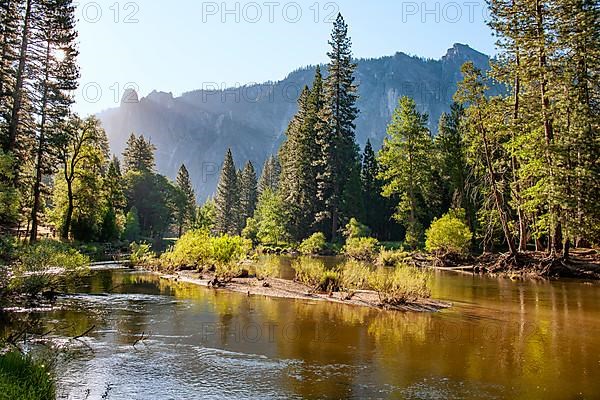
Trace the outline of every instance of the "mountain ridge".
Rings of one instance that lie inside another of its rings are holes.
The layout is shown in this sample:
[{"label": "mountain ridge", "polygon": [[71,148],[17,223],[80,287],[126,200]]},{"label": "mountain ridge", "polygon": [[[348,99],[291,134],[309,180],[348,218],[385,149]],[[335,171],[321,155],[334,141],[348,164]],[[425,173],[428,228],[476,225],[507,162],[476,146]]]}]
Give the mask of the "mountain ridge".
[{"label": "mountain ridge", "polygon": [[[156,160],[158,171],[174,179],[181,163],[186,164],[191,175],[200,202],[214,193],[222,160],[227,148],[231,148],[239,168],[248,159],[259,170],[268,155],[275,153],[284,138],[285,129],[297,108],[296,100],[303,87],[311,85],[316,66],[309,65],[292,71],[284,79],[238,87],[198,89],[186,92],[176,98],[169,92],[153,91],[140,99],[135,91],[126,91],[119,107],[105,110],[97,114],[107,132],[113,152],[120,155],[131,132],[149,137],[157,147]],[[456,43],[439,60],[422,58],[401,52],[379,58],[357,59],[356,81],[359,86],[357,105],[361,112],[356,122],[356,137],[361,148],[369,138],[377,148],[382,143],[389,120],[400,96],[407,95],[416,99],[419,110],[430,115],[429,127],[433,132],[437,131],[437,122],[442,112],[448,111],[458,82],[461,78],[460,68],[465,61],[472,61],[481,69],[489,69],[489,57],[463,44]]]}]

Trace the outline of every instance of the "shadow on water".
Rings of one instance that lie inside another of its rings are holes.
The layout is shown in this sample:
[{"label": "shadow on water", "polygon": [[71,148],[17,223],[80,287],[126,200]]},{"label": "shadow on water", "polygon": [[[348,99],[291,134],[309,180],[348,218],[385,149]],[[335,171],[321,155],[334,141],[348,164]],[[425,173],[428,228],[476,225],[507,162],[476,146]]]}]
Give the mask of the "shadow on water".
[{"label": "shadow on water", "polygon": [[[101,397],[110,384],[110,399],[291,398],[506,399],[538,399],[593,398],[600,390],[600,285],[563,281],[534,281],[520,282],[438,272],[433,278],[433,297],[454,302],[454,307],[439,313],[402,313],[304,300],[274,299],[206,289],[189,284],[167,281],[151,274],[122,271],[100,271],[87,278],[67,296],[61,297],[53,309],[25,314],[42,322],[45,330],[54,330],[57,336],[74,336],[95,325],[95,329],[86,340],[94,352],[67,360],[59,365],[60,393],[63,398],[77,399]],[[290,273],[289,259],[282,258],[282,277]]]}]

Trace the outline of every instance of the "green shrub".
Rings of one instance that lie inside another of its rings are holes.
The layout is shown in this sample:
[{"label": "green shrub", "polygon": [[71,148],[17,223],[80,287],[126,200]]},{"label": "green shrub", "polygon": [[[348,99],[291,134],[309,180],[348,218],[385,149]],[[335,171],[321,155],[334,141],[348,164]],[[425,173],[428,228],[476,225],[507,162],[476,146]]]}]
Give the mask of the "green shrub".
[{"label": "green shrub", "polygon": [[10,283],[10,289],[31,295],[36,295],[45,289],[57,286],[62,280],[79,276],[87,273],[89,269],[90,259],[76,250],[60,242],[48,240],[44,240],[25,246],[19,250],[19,255],[13,269],[13,276]]},{"label": "green shrub", "polygon": [[350,238],[346,241],[346,245],[344,247],[344,254],[351,258],[356,260],[371,261],[374,259],[378,251],[378,243],[377,239],[373,238],[359,237],[361,238]]},{"label": "green shrub", "polygon": [[464,210],[458,210],[451,211],[439,219],[435,219],[426,233],[426,250],[439,255],[454,254],[467,254],[472,237],[472,233],[464,221]]},{"label": "green shrub", "polygon": [[348,224],[345,226],[344,235],[347,239],[356,238],[361,238],[370,236],[372,230],[367,226],[361,223],[355,218],[351,218]]},{"label": "green shrub", "polygon": [[264,280],[268,278],[279,276],[280,266],[279,258],[272,256],[268,256],[258,262],[255,267],[255,271],[256,277],[260,280]]},{"label": "green shrub", "polygon": [[381,304],[394,306],[413,302],[421,298],[426,298],[430,297],[429,281],[429,275],[427,272],[417,268],[405,265],[399,265],[391,271],[385,268],[380,268],[370,275],[368,280],[370,288],[378,293]]},{"label": "green shrub", "polygon": [[244,260],[252,249],[252,244],[250,240],[237,236],[222,235],[222,236],[210,238],[210,244],[212,248],[212,252],[210,262],[217,266],[221,265],[236,264]]},{"label": "green shrub", "polygon": [[130,257],[130,261],[133,265],[140,266],[146,266],[152,263],[156,259],[156,255],[151,250],[151,245],[146,243],[139,243],[133,242],[130,246],[131,253]]},{"label": "green shrub", "polygon": [[252,244],[250,240],[235,236],[224,235],[217,237],[211,237],[207,231],[189,231],[176,242],[175,246],[161,256],[160,263],[163,267],[175,268],[186,267],[196,267],[201,268],[218,266],[231,268],[231,265],[238,264],[247,257],[252,248]]},{"label": "green shrub", "polygon": [[351,297],[356,290],[367,289],[368,287],[368,279],[371,271],[368,265],[363,262],[355,260],[348,260],[340,267],[340,285],[341,289],[349,293],[348,297]]},{"label": "green shrub", "polygon": [[227,263],[217,263],[215,266],[215,277],[218,281],[222,283],[226,283],[231,282],[235,278],[237,278],[241,276],[243,272],[243,268],[239,263],[233,262]]},{"label": "green shrub", "polygon": [[304,256],[306,257],[301,257],[292,263],[292,267],[296,273],[296,280],[316,291],[325,291],[330,292],[339,290],[340,273],[336,270],[327,270],[323,261],[316,258]]},{"label": "green shrub", "polygon": [[295,271],[296,281],[315,289],[320,285],[321,279],[326,269],[323,261],[312,257],[301,257],[292,262],[292,267]]},{"label": "green shrub", "polygon": [[15,351],[0,355],[0,398],[4,399],[19,400],[47,400],[54,399],[56,395],[54,380],[48,368],[42,364],[34,362],[31,358],[25,357]]},{"label": "green shrub", "polygon": [[395,266],[400,263],[404,262],[406,259],[410,257],[410,253],[400,250],[387,250],[382,247],[376,261],[376,265],[391,267]]},{"label": "green shrub", "polygon": [[176,269],[182,267],[202,267],[206,265],[212,256],[212,247],[211,238],[207,230],[194,230],[186,233],[178,239],[174,247],[162,254],[160,259],[161,265]]},{"label": "green shrub", "polygon": [[327,244],[325,235],[321,232],[317,232],[319,233],[315,233],[308,238],[303,241],[298,248],[299,252],[304,255],[315,255],[320,254],[324,249],[325,251]]}]

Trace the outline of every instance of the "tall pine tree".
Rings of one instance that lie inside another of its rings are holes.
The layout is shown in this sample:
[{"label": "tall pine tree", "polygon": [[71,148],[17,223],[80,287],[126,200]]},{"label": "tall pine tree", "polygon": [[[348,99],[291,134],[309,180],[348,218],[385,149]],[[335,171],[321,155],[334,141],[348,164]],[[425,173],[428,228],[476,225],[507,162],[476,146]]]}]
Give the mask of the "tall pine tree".
[{"label": "tall pine tree", "polygon": [[187,229],[193,226],[196,213],[196,198],[192,183],[187,169],[183,163],[178,172],[176,180],[176,186],[179,190],[177,202],[175,216],[177,224],[178,234],[180,238],[186,228]]},{"label": "tall pine tree", "polygon": [[355,192],[360,189],[350,177],[357,177],[356,172],[360,170],[359,152],[355,140],[355,126],[354,122],[358,113],[356,106],[357,94],[357,88],[354,82],[354,73],[356,66],[352,59],[351,40],[348,35],[348,27],[340,13],[334,23],[333,31],[331,35],[328,70],[329,75],[325,81],[323,106],[317,126],[317,142],[321,150],[320,158],[317,164],[319,169],[318,180],[318,197],[321,202],[321,210],[316,214],[317,221],[327,228],[329,236],[332,240],[336,239],[342,221],[352,216],[343,214],[344,202],[344,197],[348,199],[360,197]]},{"label": "tall pine tree", "polygon": [[241,178],[239,182],[239,198],[240,218],[241,222],[240,225],[241,229],[245,228],[248,218],[251,218],[254,214],[258,199],[257,179],[255,170],[253,164],[248,161],[242,171]]},{"label": "tall pine tree", "polygon": [[215,228],[216,233],[221,234],[237,235],[240,233],[239,222],[239,195],[237,173],[231,150],[232,149],[228,149],[223,164],[215,198]]}]

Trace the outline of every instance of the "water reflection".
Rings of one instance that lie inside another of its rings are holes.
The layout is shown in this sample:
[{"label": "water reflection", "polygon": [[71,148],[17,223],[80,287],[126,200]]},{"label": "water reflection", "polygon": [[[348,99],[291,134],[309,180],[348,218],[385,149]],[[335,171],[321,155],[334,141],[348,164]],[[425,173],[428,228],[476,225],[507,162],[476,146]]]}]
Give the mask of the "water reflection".
[{"label": "water reflection", "polygon": [[598,284],[588,285],[577,282],[518,282],[436,272],[433,281],[433,297],[454,302],[454,307],[439,313],[402,313],[304,300],[275,299],[211,290],[180,282],[171,282],[149,274],[115,271],[94,273],[74,291],[81,294],[61,298],[54,311],[29,314],[27,318],[40,318],[47,330],[54,329],[57,335],[74,336],[95,325],[89,343],[95,353],[64,362],[60,367],[62,397],[72,399],[85,398],[85,390],[90,389],[90,398],[99,398],[110,384],[110,399],[180,398],[405,398],[409,399],[450,398],[535,399],[594,398],[600,391],[600,293]]}]

